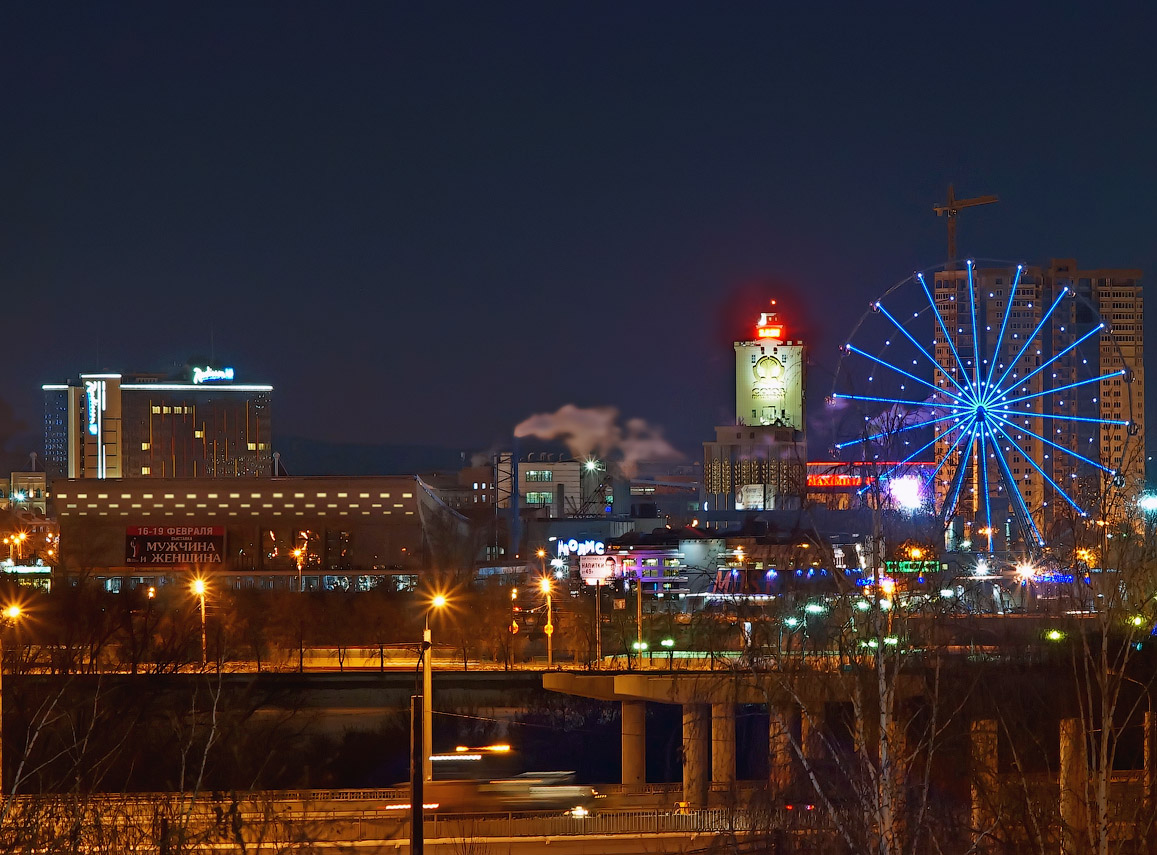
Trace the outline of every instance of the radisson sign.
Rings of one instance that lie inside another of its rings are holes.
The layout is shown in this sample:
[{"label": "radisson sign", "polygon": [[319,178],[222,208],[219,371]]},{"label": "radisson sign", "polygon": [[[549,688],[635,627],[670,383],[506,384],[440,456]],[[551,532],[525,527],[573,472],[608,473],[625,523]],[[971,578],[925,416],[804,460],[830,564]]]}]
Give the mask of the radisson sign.
[{"label": "radisson sign", "polygon": [[192,381],[195,385],[209,382],[234,381],[234,371],[233,367],[219,368],[206,367],[194,367]]}]

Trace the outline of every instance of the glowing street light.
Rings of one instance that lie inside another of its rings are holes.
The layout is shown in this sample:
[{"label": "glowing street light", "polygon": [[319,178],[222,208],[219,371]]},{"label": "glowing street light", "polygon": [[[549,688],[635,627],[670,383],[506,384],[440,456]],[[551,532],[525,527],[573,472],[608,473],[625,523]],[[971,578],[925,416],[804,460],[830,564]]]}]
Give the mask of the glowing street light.
[{"label": "glowing street light", "polygon": [[547,638],[548,654],[548,668],[553,666],[553,642],[552,638],[554,630],[552,619],[552,583],[549,577],[544,576],[540,581],[540,589],[546,597],[547,617],[547,621],[544,627],[544,632]]},{"label": "glowing street light", "polygon": [[296,561],[298,580],[298,593],[303,592],[303,578],[302,574],[304,555],[304,549],[299,547],[292,550],[292,554]]},{"label": "glowing street light", "polygon": [[206,609],[206,585],[205,580],[199,577],[194,579],[192,586],[192,591],[199,599],[200,608],[202,664],[204,667],[207,663]]},{"label": "glowing street light", "polygon": [[[13,624],[23,616],[23,610],[18,604],[12,604],[3,609],[3,615],[6,621]],[[0,793],[3,789],[2,724],[2,685],[0,685]],[[2,631],[0,631],[0,681],[2,681],[3,665],[3,638]]]},{"label": "glowing street light", "polygon": [[444,608],[448,602],[445,595],[438,593],[431,598],[428,607],[425,612],[422,647],[422,696],[423,700],[422,711],[422,773],[425,781],[432,781],[432,768],[430,758],[432,754],[432,661],[433,657],[432,636],[430,625],[430,615],[433,610]]}]

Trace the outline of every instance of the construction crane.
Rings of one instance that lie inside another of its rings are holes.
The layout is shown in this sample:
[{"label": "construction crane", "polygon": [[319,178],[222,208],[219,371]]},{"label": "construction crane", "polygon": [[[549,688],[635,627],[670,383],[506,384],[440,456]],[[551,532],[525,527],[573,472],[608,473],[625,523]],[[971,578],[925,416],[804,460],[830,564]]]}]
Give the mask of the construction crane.
[{"label": "construction crane", "polygon": [[956,219],[960,209],[994,203],[998,201],[998,197],[994,195],[988,195],[965,199],[955,199],[953,184],[949,184],[946,203],[934,205],[933,209],[937,216],[946,215],[948,227],[948,259],[950,266],[956,259]]}]

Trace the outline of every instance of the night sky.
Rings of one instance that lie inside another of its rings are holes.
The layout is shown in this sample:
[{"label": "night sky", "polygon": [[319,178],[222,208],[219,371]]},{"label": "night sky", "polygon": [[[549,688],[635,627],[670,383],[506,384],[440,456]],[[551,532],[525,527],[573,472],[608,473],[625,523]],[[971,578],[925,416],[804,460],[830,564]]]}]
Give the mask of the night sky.
[{"label": "night sky", "polygon": [[275,433],[328,441],[436,444],[469,451],[506,443],[518,421],[565,405],[611,406],[656,425],[693,460],[713,425],[733,418],[732,343],[770,297],[789,309],[788,327],[811,337],[813,410],[830,389],[837,347],[870,301],[913,270],[946,260],[946,229],[930,208],[954,181],[958,196],[999,194],[1000,203],[960,214],[960,254],[1039,263],[1074,256],[1082,266],[1141,267],[1151,296],[1157,277],[1157,13],[1151,3],[1077,4],[485,3],[26,3],[0,7],[0,274],[7,339],[0,381],[0,429],[11,453],[39,440],[42,384],[90,370],[168,370],[210,352],[243,380],[275,384]]}]

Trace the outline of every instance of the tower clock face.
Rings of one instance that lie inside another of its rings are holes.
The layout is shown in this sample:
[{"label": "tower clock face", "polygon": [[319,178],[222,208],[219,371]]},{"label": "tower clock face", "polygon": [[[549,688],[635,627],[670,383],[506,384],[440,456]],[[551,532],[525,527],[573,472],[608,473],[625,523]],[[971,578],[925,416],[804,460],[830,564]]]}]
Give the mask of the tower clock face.
[{"label": "tower clock face", "polygon": [[772,356],[765,355],[758,360],[753,367],[754,378],[757,385],[766,383],[770,381],[781,381],[784,371],[783,365],[779,360]]}]

